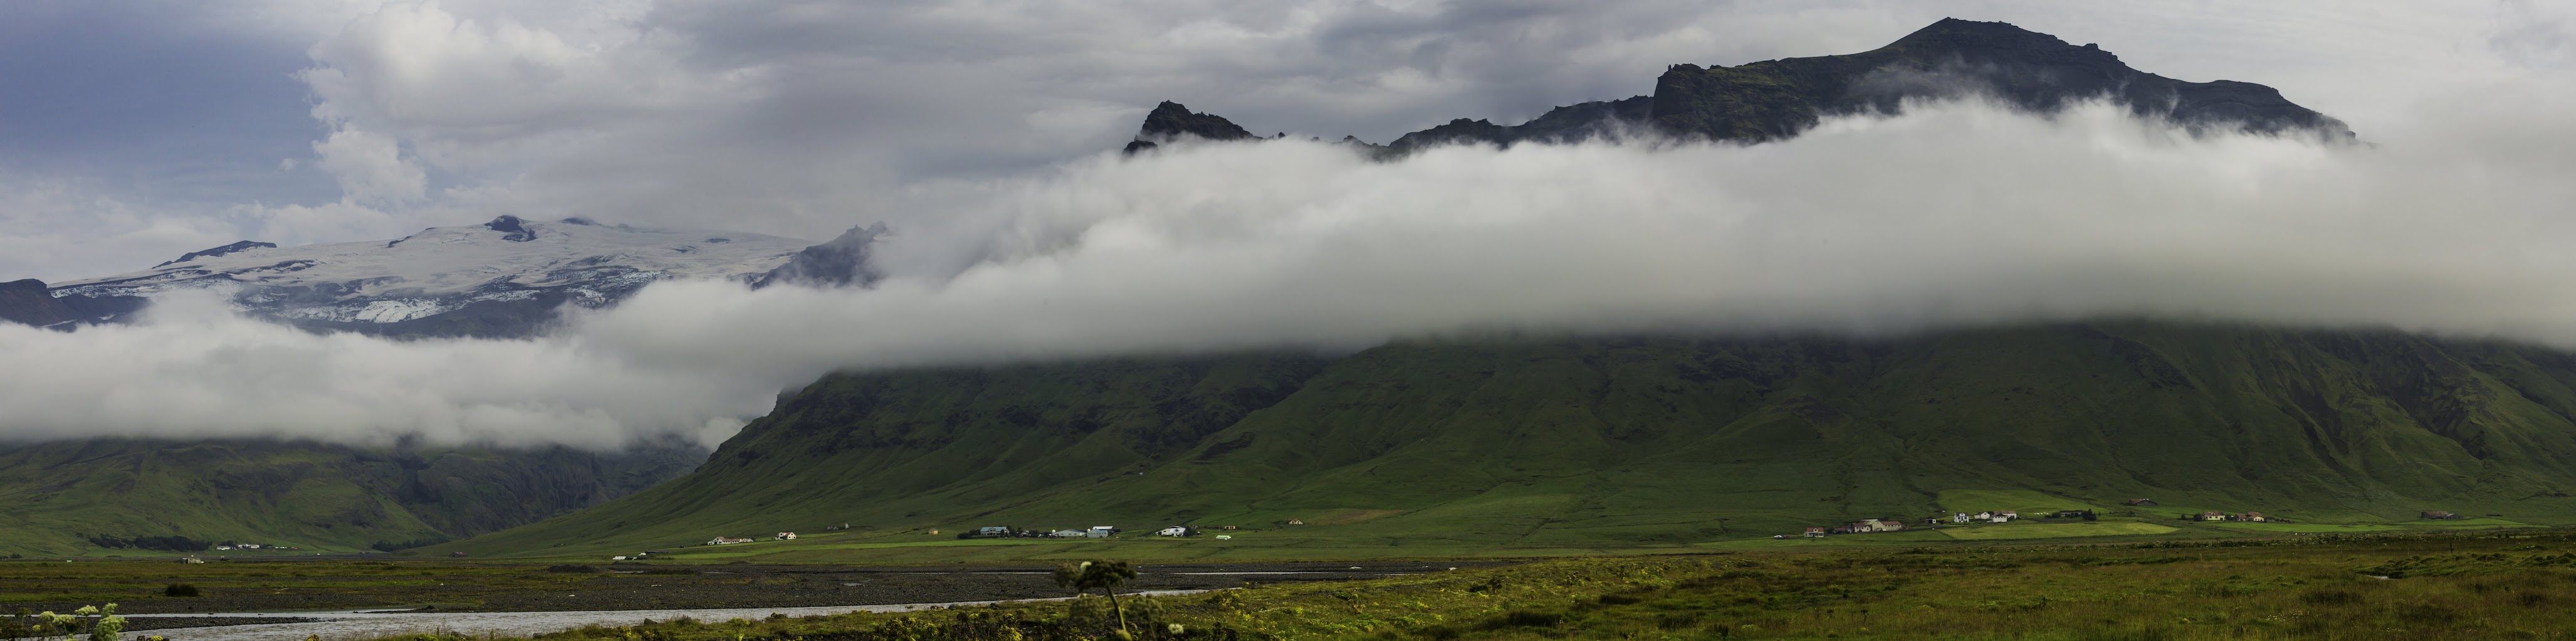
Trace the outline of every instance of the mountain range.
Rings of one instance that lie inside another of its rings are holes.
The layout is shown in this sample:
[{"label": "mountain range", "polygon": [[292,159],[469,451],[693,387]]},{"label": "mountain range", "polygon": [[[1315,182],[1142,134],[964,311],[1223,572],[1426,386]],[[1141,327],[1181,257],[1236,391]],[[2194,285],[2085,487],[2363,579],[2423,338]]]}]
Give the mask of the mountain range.
[{"label": "mountain range", "polygon": [[[866,536],[979,526],[1181,525],[1272,529],[1296,521],[1349,540],[1439,554],[1491,545],[1539,549],[1760,537],[1864,517],[1915,517],[2000,491],[2067,508],[2122,510],[2129,499],[2150,498],[2171,512],[2252,511],[2314,523],[2382,523],[2437,509],[2554,524],[2576,519],[2576,355],[2527,345],[2436,339],[2399,333],[2107,319],[2094,322],[1958,330],[1887,339],[1641,335],[1393,343],[1346,355],[1267,352],[832,375],[792,396],[725,444],[695,473],[617,501],[541,523],[431,548],[489,554],[672,546],[720,535],[849,524]],[[1908,100],[1980,94],[2037,113],[2100,97],[2186,128],[2353,140],[2341,123],[2250,82],[2181,82],[2130,69],[2109,52],[1999,23],[1944,20],[1873,52],[1719,67],[1670,66],[1652,95],[1567,106],[1515,126],[1462,118],[1382,144],[1342,141],[1383,160],[1436,144],[1550,144],[1644,134],[1750,144],[1790,137],[1829,114],[1903,110]],[[1168,144],[1241,144],[1266,140],[1225,118],[1164,101],[1149,113],[1127,155],[1155,153]]]},{"label": "mountain range", "polygon": [[[44,522],[54,541],[284,530],[345,543],[471,537],[418,550],[511,556],[668,547],[728,535],[849,525],[872,534],[958,526],[1190,525],[1260,527],[1310,520],[1356,540],[1537,547],[1756,537],[1849,518],[1922,515],[1959,492],[2018,491],[2080,507],[2148,496],[2176,509],[2257,510],[2311,522],[2375,522],[2438,509],[2557,524],[2576,520],[2576,355],[2526,345],[2436,339],[2397,333],[2105,319],[1865,340],[1824,336],[1571,336],[1462,341],[1399,341],[1352,353],[1250,352],[834,374],[793,393],[690,471],[665,482],[603,460],[590,466],[561,453],[383,452],[310,445],[78,442],[0,462],[0,505],[69,495],[242,506],[219,514]],[[534,331],[561,305],[607,305],[652,279],[686,277],[864,286],[876,278],[867,250],[883,228],[856,229],[827,244],[714,232],[679,232],[507,218],[385,242],[281,248],[254,243],[212,248],[136,274],[0,290],[0,317],[38,325],[114,322],[157,288],[225,285],[245,311],[307,327],[401,336],[509,336]],[[2037,113],[2096,98],[2189,128],[2352,140],[2343,124],[2251,82],[2183,82],[2131,69],[2108,52],[2000,23],[1944,20],[1879,49],[1857,54],[1665,69],[1651,95],[1565,106],[1515,126],[1462,118],[1378,144],[1345,138],[1356,151],[1391,162],[1433,144],[1559,144],[1612,136],[1654,136],[1753,144],[1790,137],[1830,115],[1904,110],[1909,100],[1981,95]],[[1165,101],[1149,113],[1126,154],[1152,154],[1171,144],[1245,144],[1265,139],[1224,118]],[[227,466],[171,461],[269,460],[305,460],[309,477],[224,476]],[[515,500],[532,507],[477,520],[459,516]]]}]

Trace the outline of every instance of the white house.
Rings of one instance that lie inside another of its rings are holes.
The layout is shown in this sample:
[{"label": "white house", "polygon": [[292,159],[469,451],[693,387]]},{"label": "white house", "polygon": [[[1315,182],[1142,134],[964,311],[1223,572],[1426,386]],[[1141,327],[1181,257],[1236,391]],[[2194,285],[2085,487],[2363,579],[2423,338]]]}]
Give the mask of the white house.
[{"label": "white house", "polygon": [[1182,526],[1172,526],[1158,531],[1157,534],[1161,536],[1174,537],[1184,537],[1190,535],[1189,528]]},{"label": "white house", "polygon": [[1970,515],[1963,512],[1959,513],[1954,513],[1952,520],[1953,523],[1967,523],[1971,520]]},{"label": "white house", "polygon": [[1090,528],[1085,535],[1088,538],[1106,538],[1116,531],[1116,527],[1103,525]]},{"label": "white house", "polygon": [[1230,540],[1232,537],[1229,535],[1216,535],[1214,538],[1217,540]]},{"label": "white house", "polygon": [[774,537],[775,540],[793,540],[797,538],[796,532],[786,532],[782,531],[777,533]]}]

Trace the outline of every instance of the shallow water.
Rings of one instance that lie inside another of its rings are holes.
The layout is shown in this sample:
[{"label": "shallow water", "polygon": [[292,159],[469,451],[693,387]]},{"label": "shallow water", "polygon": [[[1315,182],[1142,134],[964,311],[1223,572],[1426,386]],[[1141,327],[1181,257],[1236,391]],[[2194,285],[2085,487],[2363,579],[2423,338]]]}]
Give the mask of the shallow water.
[{"label": "shallow water", "polygon": [[[133,638],[157,634],[176,641],[296,641],[315,634],[328,641],[366,638],[408,633],[441,631],[474,635],[523,636],[596,624],[606,626],[637,624],[647,619],[663,621],[682,616],[715,623],[737,618],[760,620],[775,613],[794,617],[862,612],[902,612],[942,607],[1017,602],[1059,601],[1065,598],[883,605],[770,608],[461,613],[449,612],[383,612],[379,611],[194,613],[183,615],[130,615],[137,618],[160,616],[285,616],[327,619],[323,621],[166,629],[128,634]],[[1201,590],[1139,592],[1148,595],[1197,593]]]}]

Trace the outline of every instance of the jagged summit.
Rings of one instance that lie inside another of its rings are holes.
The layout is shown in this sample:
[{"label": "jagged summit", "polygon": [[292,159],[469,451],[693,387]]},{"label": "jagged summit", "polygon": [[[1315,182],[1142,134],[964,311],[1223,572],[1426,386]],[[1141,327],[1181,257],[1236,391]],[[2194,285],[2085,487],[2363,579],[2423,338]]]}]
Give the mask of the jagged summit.
[{"label": "jagged summit", "polygon": [[1191,137],[1213,140],[1234,140],[1257,139],[1254,134],[1222,117],[1211,114],[1191,112],[1185,105],[1171,101],[1162,101],[1148,114],[1137,136],[1125,147],[1124,152],[1130,154],[1155,148],[1161,143]]},{"label": "jagged summit", "polygon": [[[1615,132],[1638,130],[1685,138],[1756,142],[1795,136],[1828,115],[1901,111],[1906,100],[1986,94],[2022,109],[2048,113],[2072,102],[2106,97],[2127,105],[2141,117],[2162,118],[2197,131],[2228,130],[2311,135],[2339,141],[2354,137],[2342,122],[2288,101],[2270,86],[2236,81],[2185,82],[2133,69],[2096,44],[2074,45],[2054,36],[2005,23],[1945,18],[1877,49],[1853,54],[1763,61],[1732,66],[1669,65],[1651,95],[1566,106],[1516,126],[1465,117],[1405,135],[1384,146],[1344,138],[1383,159],[1428,146],[1468,143],[1579,142]],[[1177,103],[1163,102],[1149,115],[1129,154],[1155,147],[1152,142],[1188,134],[1215,140],[1258,139],[1215,114],[1192,113]]]},{"label": "jagged summit", "polygon": [[852,228],[833,240],[806,248],[793,255],[783,264],[755,278],[750,285],[757,289],[779,284],[798,284],[828,287],[858,286],[867,288],[883,278],[882,274],[869,263],[870,251],[875,240],[889,234],[887,227],[880,222],[868,226]]}]

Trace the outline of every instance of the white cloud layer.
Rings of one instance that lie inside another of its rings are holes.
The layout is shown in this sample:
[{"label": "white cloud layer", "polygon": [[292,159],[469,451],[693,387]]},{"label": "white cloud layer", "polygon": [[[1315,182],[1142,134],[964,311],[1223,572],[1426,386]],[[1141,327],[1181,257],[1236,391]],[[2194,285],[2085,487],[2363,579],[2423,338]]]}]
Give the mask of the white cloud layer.
[{"label": "white cloud layer", "polygon": [[912,204],[946,214],[951,226],[898,233],[883,246],[889,278],[874,290],[748,289],[723,281],[657,284],[615,309],[578,315],[558,334],[529,340],[396,342],[348,335],[318,336],[225,316],[203,300],[165,307],[148,324],[61,333],[0,327],[0,362],[60,364],[0,371],[0,434],[25,437],[113,434],[272,434],[374,442],[413,433],[434,441],[559,442],[600,448],[664,433],[718,438],[739,418],[764,412],[770,394],[833,370],[1280,346],[1361,347],[1394,337],[1470,332],[1811,331],[1887,334],[1954,326],[2127,316],[2403,329],[2576,345],[2576,220],[2564,215],[2576,192],[2576,126],[2487,99],[2428,116],[2450,124],[2364,146],[2256,136],[2191,137],[2096,104],[2044,119],[1971,102],[1918,105],[1905,116],[1838,119],[1794,140],[1766,145],[1646,144],[1439,149],[1393,164],[1368,163],[1342,147],[1304,142],[1186,146],[1128,159],[1104,152],[1025,177],[915,193]]}]

